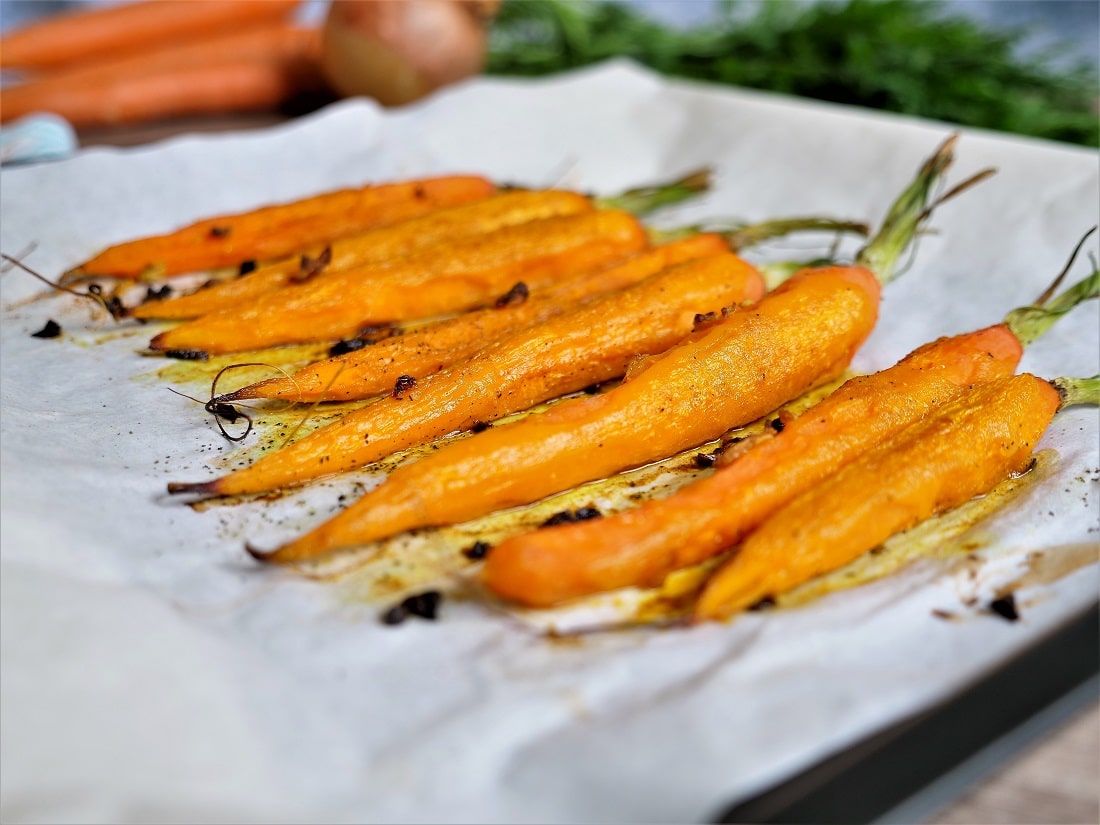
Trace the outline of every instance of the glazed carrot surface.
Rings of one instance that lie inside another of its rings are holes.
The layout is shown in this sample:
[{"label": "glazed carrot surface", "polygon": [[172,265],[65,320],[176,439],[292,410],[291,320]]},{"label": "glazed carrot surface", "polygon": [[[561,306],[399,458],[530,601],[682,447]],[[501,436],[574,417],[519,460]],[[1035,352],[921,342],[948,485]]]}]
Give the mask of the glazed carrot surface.
[{"label": "glazed carrot surface", "polygon": [[0,40],[0,68],[49,69],[87,63],[102,58],[112,58],[123,53],[145,51],[191,38],[197,38],[272,21],[287,19],[299,4],[298,0],[219,0],[215,2],[195,2],[191,0],[145,0],[97,8],[85,7],[41,19],[5,34]]},{"label": "glazed carrot surface", "polygon": [[[486,198],[495,190],[494,184],[482,177],[459,175],[374,185],[330,192],[282,204],[267,206],[245,212],[208,218],[166,234],[138,239],[110,247],[69,272],[73,274],[136,278],[154,267],[159,274],[176,274],[283,256],[315,245],[333,241],[342,235],[398,221],[443,207]],[[348,215],[354,216],[354,226],[348,224]]]},{"label": "glazed carrot surface", "polygon": [[344,355],[312,364],[289,376],[269,379],[222,396],[218,400],[227,402],[254,399],[274,399],[291,402],[342,401],[364,399],[390,391],[397,377],[407,374],[419,379],[466,358],[505,335],[541,323],[576,307],[578,303],[631,285],[678,263],[728,251],[727,243],[715,234],[699,234],[642,251],[623,263],[595,270],[517,300],[464,314],[417,331],[391,337]]},{"label": "glazed carrot surface", "polygon": [[875,324],[880,288],[874,275],[859,267],[817,269],[801,273],[753,305],[737,311],[707,331],[657,357],[638,375],[602,395],[565,402],[547,412],[472,436],[393,472],[382,484],[333,519],[274,552],[270,560],[292,561],[392,535],[415,527],[455,523],[502,508],[528,503],[578,484],[661,458],[717,437],[726,430],[755,419],[814,386],[840,374]]},{"label": "glazed carrot surface", "polygon": [[990,490],[996,483],[1027,467],[1034,447],[1062,402],[1057,390],[1047,381],[1025,374],[978,385],[962,394],[935,415],[904,430],[895,439],[852,463],[825,481],[803,493],[764,522],[708,582],[695,610],[699,619],[722,619],[851,561],[875,547],[895,533]]},{"label": "glazed carrot surface", "polygon": [[[507,227],[542,219],[594,212],[595,208],[591,200],[577,193],[562,190],[516,191],[491,195],[491,183],[476,178],[477,185],[433,198],[402,201],[402,212],[386,225],[335,239],[329,246],[329,260],[322,273],[332,273],[369,265],[383,264],[438,245],[486,234]],[[169,319],[192,318],[241,305],[295,282],[302,268],[298,257],[261,266],[245,276],[218,284],[190,295],[140,306],[132,310],[135,317]],[[325,252],[324,248],[302,243],[297,249],[316,259]],[[407,206],[411,203],[424,203],[424,207],[415,214]]]},{"label": "glazed carrot surface", "polygon": [[261,492],[360,467],[396,451],[530,407],[534,404],[621,376],[635,355],[659,353],[691,333],[696,314],[714,312],[737,302],[759,298],[765,286],[759,272],[736,256],[727,252],[680,264],[647,280],[485,348],[467,362],[433,376],[402,392],[395,388],[392,394],[258,460],[255,464],[207,484],[170,488],[177,492],[199,492],[222,495]]},{"label": "glazed carrot surface", "polygon": [[633,215],[620,211],[602,210],[590,213],[531,222],[455,242],[441,252],[428,249],[381,269],[344,270],[262,296],[241,309],[231,308],[212,313],[159,334],[149,343],[153,350],[200,350],[209,353],[237,352],[283,344],[344,339],[356,336],[363,328],[381,323],[434,317],[487,304],[520,280],[537,289],[580,272],[621,259],[648,246],[646,231]]},{"label": "glazed carrot surface", "polygon": [[530,605],[546,606],[586,594],[629,586],[653,586],[673,570],[700,562],[727,549],[779,507],[841,467],[937,409],[973,385],[1013,375],[1026,345],[1035,341],[1069,310],[1100,295],[1100,270],[1055,296],[1051,294],[1065,273],[1033,305],[1013,310],[1001,324],[958,336],[942,338],[916,350],[891,369],[850,380],[824,400],[784,425],[779,433],[746,450],[739,447],[732,462],[719,459],[717,471],[667,497],[598,521],[554,526],[504,540],[490,555],[483,571],[483,581],[499,595]]}]

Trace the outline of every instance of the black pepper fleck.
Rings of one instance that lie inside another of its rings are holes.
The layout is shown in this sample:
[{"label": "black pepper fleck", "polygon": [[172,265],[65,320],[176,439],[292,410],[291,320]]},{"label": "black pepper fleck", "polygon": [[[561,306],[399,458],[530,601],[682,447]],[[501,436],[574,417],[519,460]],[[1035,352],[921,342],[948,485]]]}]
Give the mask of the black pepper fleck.
[{"label": "black pepper fleck", "polygon": [[62,330],[60,326],[54,319],[49,319],[41,329],[31,334],[33,337],[45,339],[60,337]]}]

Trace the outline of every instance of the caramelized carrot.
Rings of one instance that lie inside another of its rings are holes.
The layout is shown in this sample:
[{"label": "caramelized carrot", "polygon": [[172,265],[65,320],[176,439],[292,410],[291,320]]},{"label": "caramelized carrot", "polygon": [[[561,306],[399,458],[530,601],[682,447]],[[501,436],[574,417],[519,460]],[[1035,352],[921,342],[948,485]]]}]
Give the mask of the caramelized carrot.
[{"label": "caramelized carrot", "polygon": [[393,393],[259,460],[249,467],[202,485],[172,485],[169,491],[227,495],[266,491],[363,466],[392,453],[530,407],[534,404],[621,376],[635,355],[659,353],[691,333],[697,313],[716,312],[739,301],[759,298],[765,289],[763,279],[753,267],[729,252],[682,263],[644,281],[486,347],[468,361],[418,382],[394,382]]},{"label": "caramelized carrot", "polygon": [[[906,428],[896,437],[805,492],[770,517],[745,542],[730,561],[711,576],[698,602],[695,615],[701,620],[726,618],[769,596],[775,596],[817,576],[847,564],[896,533],[992,489],[998,482],[1027,468],[1033,449],[1063,401],[1060,391],[1050,383],[1027,373],[976,385],[926,419]],[[1097,402],[1095,385],[1089,395],[1070,394],[1066,403]]]},{"label": "caramelized carrot", "polygon": [[[381,265],[437,245],[485,234],[505,227],[547,218],[593,212],[595,206],[581,194],[559,190],[507,192],[445,208],[425,210],[422,214],[334,240],[329,247],[329,260],[322,272],[333,273],[370,265]],[[302,260],[317,260],[326,251],[321,246],[307,249],[302,257],[273,261],[244,276],[205,288],[193,294],[137,306],[131,314],[137,318],[180,319],[193,318],[247,303],[303,278]]]},{"label": "caramelized carrot", "polygon": [[151,0],[98,8],[84,8],[43,18],[7,33],[0,40],[0,68],[47,69],[83,64],[129,52],[138,52],[192,38],[203,38],[212,34],[287,18],[299,5],[298,0],[220,0],[216,2],[195,3],[191,0]]},{"label": "caramelized carrot", "polygon": [[630,286],[675,264],[728,251],[726,242],[716,234],[700,234],[654,247],[610,267],[598,269],[514,301],[501,300],[502,305],[469,312],[418,331],[391,337],[357,350],[310,365],[289,376],[266,380],[216,398],[217,403],[256,399],[273,399],[296,402],[367,399],[391,390],[397,377],[405,374],[420,379],[467,358],[489,344],[518,330],[528,328],[577,307],[580,302]]},{"label": "caramelized carrot", "polygon": [[890,210],[878,235],[860,254],[855,265],[804,270],[753,305],[735,312],[709,329],[653,359],[646,368],[608,392],[594,397],[567,401],[547,412],[477,434],[394,471],[383,483],[334,518],[268,554],[249,548],[255,557],[280,563],[305,559],[419,527],[460,522],[498,509],[529,503],[578,484],[662,458],[715,438],[725,431],[755,419],[822,382],[841,374],[877,319],[881,280],[889,280],[897,260],[926,214],[927,196],[951,161],[950,140],[922,168],[917,177]]},{"label": "caramelized carrot", "polygon": [[157,274],[174,274],[284,256],[315,244],[325,244],[347,234],[425,214],[436,209],[486,198],[495,190],[492,182],[478,176],[447,176],[334,191],[283,204],[268,206],[245,212],[202,220],[167,234],[143,238],[115,245],[67,273],[67,277],[107,275],[122,278],[136,278],[153,269]]},{"label": "caramelized carrot", "polygon": [[[484,200],[434,212],[396,225],[338,239],[330,245],[323,273],[330,273],[373,264],[381,264],[443,243],[484,234],[503,228],[546,218],[591,212],[600,207],[617,208],[639,214],[694,196],[709,186],[709,174],[700,170],[672,182],[630,190],[610,197],[592,198],[573,192],[561,190],[517,191],[499,193]],[[181,319],[198,317],[215,311],[241,305],[302,278],[302,267],[296,259],[271,262],[247,275],[180,298],[156,302],[136,308],[131,314],[140,318]],[[842,222],[802,219],[794,228],[834,228],[848,232],[854,225]],[[732,236],[754,240],[761,226],[743,228]],[[317,260],[327,250],[318,247],[303,250],[306,259]],[[767,231],[782,235],[786,225]]]},{"label": "caramelized carrot", "polygon": [[431,248],[381,268],[348,269],[270,293],[241,308],[229,307],[159,334],[149,343],[153,350],[200,350],[210,353],[236,352],[283,344],[351,338],[370,325],[431,317],[487,304],[520,280],[537,289],[574,274],[621,259],[647,246],[646,231],[633,215],[619,211],[603,210],[511,226],[485,235],[460,240],[439,250]]},{"label": "caramelized carrot", "polygon": [[656,500],[599,521],[556,526],[509,538],[493,549],[482,573],[483,581],[500,596],[533,606],[547,606],[582,595],[630,586],[654,586],[675,569],[699,563],[734,545],[746,533],[801,492],[950,401],[970,385],[1013,375],[1024,346],[1039,337],[1057,318],[1081,301],[1096,297],[1100,288],[1100,272],[1096,272],[1055,299],[1049,308],[1034,306],[1016,310],[1000,325],[937,341],[918,349],[895,366],[875,374],[853,379],[798,417],[784,422],[781,430],[719,467],[714,474],[687,485],[666,499]]}]

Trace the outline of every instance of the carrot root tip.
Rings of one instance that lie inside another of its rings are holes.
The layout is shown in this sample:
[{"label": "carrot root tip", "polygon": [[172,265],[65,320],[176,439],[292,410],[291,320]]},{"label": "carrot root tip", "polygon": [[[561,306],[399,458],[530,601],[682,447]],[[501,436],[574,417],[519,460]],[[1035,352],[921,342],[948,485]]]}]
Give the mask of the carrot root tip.
[{"label": "carrot root tip", "polygon": [[170,494],[187,494],[214,495],[218,493],[216,481],[190,483],[184,482],[168,482],[166,491]]}]

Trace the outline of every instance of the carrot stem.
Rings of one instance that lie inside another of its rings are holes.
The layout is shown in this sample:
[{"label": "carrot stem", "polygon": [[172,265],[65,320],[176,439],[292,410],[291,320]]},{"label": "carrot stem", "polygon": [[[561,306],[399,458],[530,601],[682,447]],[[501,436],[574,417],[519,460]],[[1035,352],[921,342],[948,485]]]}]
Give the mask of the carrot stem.
[{"label": "carrot stem", "polygon": [[1100,405],[1100,375],[1096,375],[1086,378],[1077,378],[1063,377],[1054,379],[1050,382],[1058,392],[1061,399],[1061,404],[1063,408],[1076,405]]},{"label": "carrot stem", "polygon": [[1039,338],[1061,317],[1083,302],[1100,297],[1100,267],[1087,276],[1052,299],[1046,294],[1039,299],[1046,303],[1016,308],[1006,315],[1004,322],[1026,347]]},{"label": "carrot stem", "polygon": [[616,195],[593,198],[597,208],[617,209],[637,214],[644,214],[668,205],[673,205],[697,196],[710,189],[712,172],[709,168],[701,168],[671,182],[633,188]]}]

